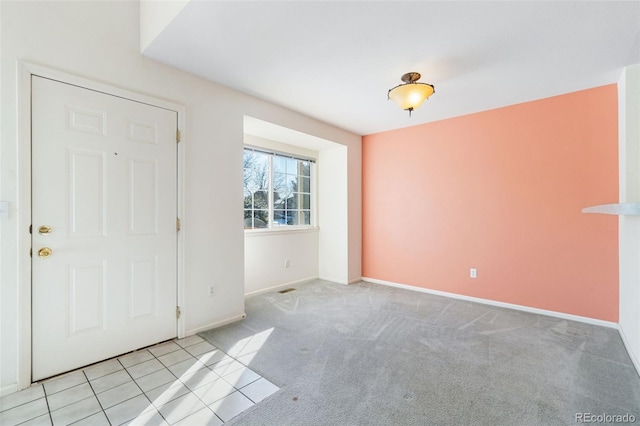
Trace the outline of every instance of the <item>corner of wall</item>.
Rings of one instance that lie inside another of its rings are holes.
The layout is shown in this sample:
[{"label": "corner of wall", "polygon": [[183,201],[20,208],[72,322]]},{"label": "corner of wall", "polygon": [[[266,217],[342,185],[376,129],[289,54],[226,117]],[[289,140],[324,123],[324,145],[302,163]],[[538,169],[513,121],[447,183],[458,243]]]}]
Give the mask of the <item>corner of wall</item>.
[{"label": "corner of wall", "polygon": [[348,270],[348,283],[360,281],[362,274],[362,136],[357,146],[349,146],[348,151],[348,232],[348,257],[349,261]]},{"label": "corner of wall", "polygon": [[349,199],[348,166],[348,147],[342,146],[337,148],[320,151],[318,165],[318,197],[320,201],[318,206],[319,232],[319,275],[321,279],[328,279],[339,282],[347,282],[349,273]]},{"label": "corner of wall", "polygon": [[[640,374],[640,366],[638,362],[640,354],[640,268],[637,263],[640,258],[640,217],[634,216],[619,216],[619,323],[620,333],[631,358]],[[638,178],[640,171],[640,64],[631,66],[625,68],[618,83],[619,141],[619,180],[620,202],[640,202],[640,182]]]},{"label": "corner of wall", "polygon": [[144,52],[149,46],[170,23],[184,8],[187,4],[189,0],[159,1],[142,0],[140,3],[140,52]]}]

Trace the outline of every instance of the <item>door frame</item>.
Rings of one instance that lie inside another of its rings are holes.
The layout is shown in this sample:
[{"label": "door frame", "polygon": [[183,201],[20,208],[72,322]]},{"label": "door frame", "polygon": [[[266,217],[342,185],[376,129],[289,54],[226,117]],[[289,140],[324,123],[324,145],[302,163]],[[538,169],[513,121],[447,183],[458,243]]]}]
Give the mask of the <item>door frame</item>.
[{"label": "door frame", "polygon": [[[185,106],[179,104],[88,79],[62,71],[27,62],[17,62],[17,95],[18,153],[18,177],[17,181],[18,197],[17,213],[18,229],[18,345],[17,361],[18,365],[18,390],[24,389],[32,385],[32,312],[31,305],[32,295],[31,291],[32,281],[31,234],[29,230],[32,215],[31,194],[31,127],[32,123],[31,112],[31,79],[34,75],[147,104],[177,112],[177,126],[181,136],[181,142],[177,144],[177,213],[181,220],[181,229],[177,234],[177,304],[182,307],[184,303],[184,235],[186,230],[184,208],[185,132]],[[177,321],[177,338],[185,338],[185,316],[181,314]]]}]

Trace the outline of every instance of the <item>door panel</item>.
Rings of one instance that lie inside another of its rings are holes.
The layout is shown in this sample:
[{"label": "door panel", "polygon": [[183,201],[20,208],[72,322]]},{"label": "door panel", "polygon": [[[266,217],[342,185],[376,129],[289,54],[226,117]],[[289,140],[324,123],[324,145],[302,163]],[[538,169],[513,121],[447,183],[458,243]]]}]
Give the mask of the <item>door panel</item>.
[{"label": "door panel", "polygon": [[70,196],[70,205],[69,226],[71,237],[105,237],[105,225],[104,221],[106,214],[104,210],[106,202],[106,169],[105,165],[106,161],[105,154],[101,152],[94,152],[69,150],[67,163],[69,164],[66,191]]},{"label": "door panel", "polygon": [[70,336],[76,335],[80,333],[99,330],[104,328],[104,312],[103,308],[104,302],[104,265],[101,263],[77,265],[69,265],[68,269],[69,273],[69,292]]},{"label": "door panel", "polygon": [[158,268],[157,257],[150,258],[130,260],[129,265],[130,274],[129,275],[129,288],[131,312],[131,318],[137,318],[147,316],[153,316],[157,314],[155,301],[159,297],[158,293],[158,276],[157,272]]},{"label": "door panel", "polygon": [[130,225],[129,232],[132,234],[157,234],[158,230],[157,221],[159,216],[158,205],[158,181],[157,162],[144,160],[132,159],[129,165],[129,221]]},{"label": "door panel", "polygon": [[[32,201],[33,247],[32,272],[32,380],[39,380],[158,342],[176,337],[176,246],[177,176],[176,112],[67,84],[34,76],[32,80]],[[38,252],[45,248],[52,249],[49,256],[41,257]],[[38,231],[44,225],[52,230],[48,233]]]}]

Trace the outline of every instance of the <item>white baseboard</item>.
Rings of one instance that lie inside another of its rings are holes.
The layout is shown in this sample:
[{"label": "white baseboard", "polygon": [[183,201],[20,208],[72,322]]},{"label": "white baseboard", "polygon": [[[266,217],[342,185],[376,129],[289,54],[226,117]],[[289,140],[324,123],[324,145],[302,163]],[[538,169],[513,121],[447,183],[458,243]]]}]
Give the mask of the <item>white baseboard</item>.
[{"label": "white baseboard", "polygon": [[500,307],[548,316],[607,327],[611,328],[620,329],[617,323],[581,316],[519,305],[463,295],[418,287],[365,277],[361,280],[368,282],[420,292],[451,298],[480,303]]},{"label": "white baseboard", "polygon": [[13,384],[11,385],[5,386],[1,388],[0,389],[0,397],[17,392],[18,388],[18,386],[17,384]]},{"label": "white baseboard", "polygon": [[631,360],[639,376],[640,376],[640,362],[632,349],[631,345],[624,332],[624,330],[622,327],[618,327],[618,330],[623,341],[624,345]]},{"label": "white baseboard", "polygon": [[185,337],[186,337],[205,331],[223,326],[229,324],[239,321],[247,317],[244,312],[243,314],[232,317],[213,323],[193,329],[187,330]]},{"label": "white baseboard", "polygon": [[319,276],[318,279],[326,281],[329,281],[334,283],[347,285],[349,282],[345,280],[336,278],[323,276]]},{"label": "white baseboard", "polygon": [[317,275],[312,277],[308,277],[303,279],[297,280],[282,284],[280,284],[270,287],[245,293],[245,297],[247,297],[273,291],[293,286],[302,284],[318,279]]}]

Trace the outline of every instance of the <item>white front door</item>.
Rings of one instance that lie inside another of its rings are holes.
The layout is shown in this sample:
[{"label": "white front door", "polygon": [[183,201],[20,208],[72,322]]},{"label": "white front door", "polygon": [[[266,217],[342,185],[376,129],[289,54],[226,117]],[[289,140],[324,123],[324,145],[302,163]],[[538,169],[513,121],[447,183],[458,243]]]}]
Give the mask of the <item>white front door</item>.
[{"label": "white front door", "polygon": [[32,380],[36,381],[168,339],[176,336],[177,253],[176,230],[177,193],[177,147],[176,140],[177,112],[40,77],[32,76]]}]

